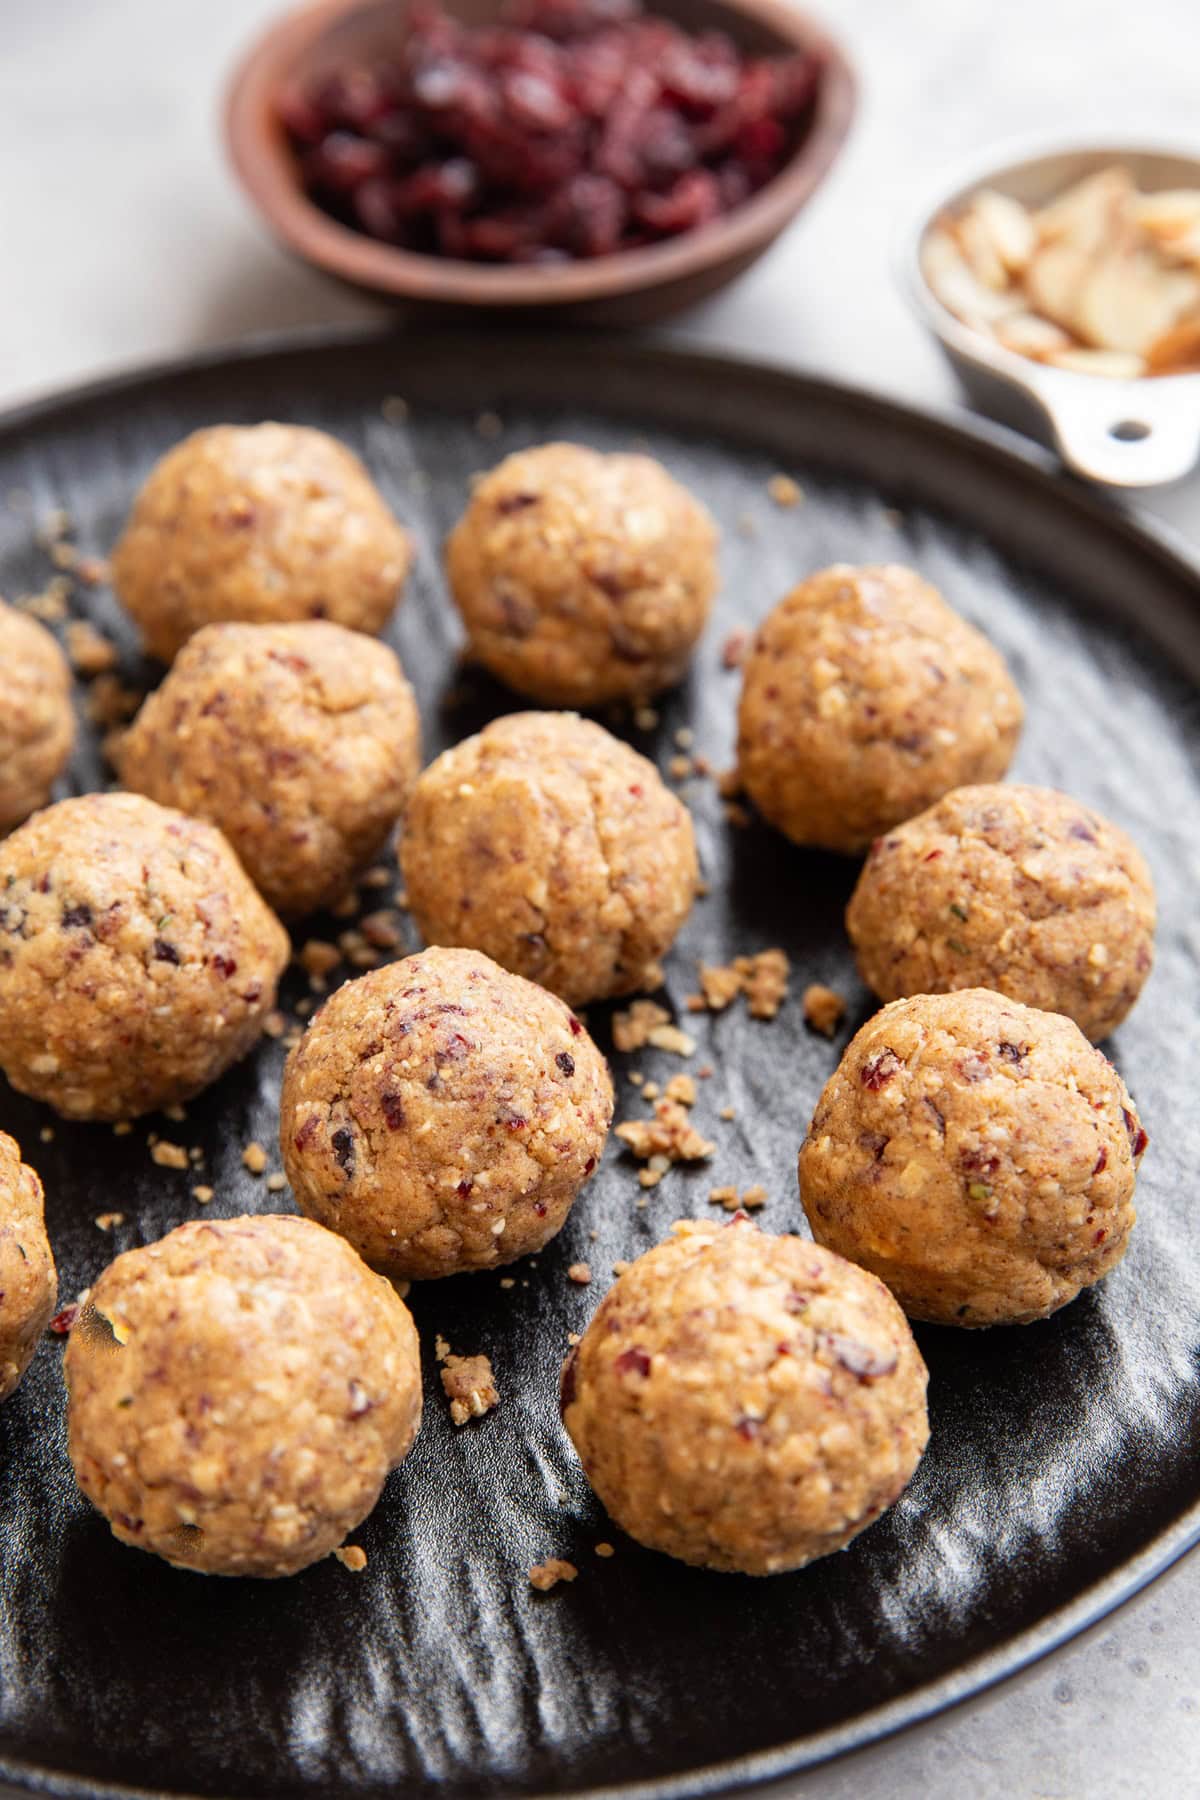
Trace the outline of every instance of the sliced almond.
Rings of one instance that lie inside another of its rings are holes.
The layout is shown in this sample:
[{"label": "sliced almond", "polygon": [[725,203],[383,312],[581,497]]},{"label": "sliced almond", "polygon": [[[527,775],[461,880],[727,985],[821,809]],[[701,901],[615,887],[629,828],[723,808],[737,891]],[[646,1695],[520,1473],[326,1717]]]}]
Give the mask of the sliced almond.
[{"label": "sliced almond", "polygon": [[1018,275],[1027,267],[1037,247],[1037,235],[1032,218],[1026,208],[1010,196],[985,188],[973,197],[971,212],[989,239],[996,256],[1007,271]]},{"label": "sliced almond", "polygon": [[1146,372],[1144,360],[1140,357],[1126,352],[1095,349],[1070,349],[1052,354],[1046,360],[1055,367],[1083,374],[1100,376],[1111,379],[1130,380],[1139,378]]},{"label": "sliced almond", "polygon": [[1092,265],[1090,255],[1065,242],[1040,249],[1029,266],[1025,278],[1026,291],[1035,309],[1046,318],[1073,330],[1077,302]]},{"label": "sliced almond", "polygon": [[1021,296],[1011,291],[1000,293],[983,285],[972,272],[955,240],[944,227],[936,227],[926,235],[921,252],[921,268],[930,288],[942,303],[962,321],[978,329],[987,330],[991,324],[1022,308]]},{"label": "sliced almond", "polygon": [[1042,361],[1057,351],[1070,349],[1074,345],[1071,336],[1058,325],[1034,313],[1020,313],[998,322],[995,328],[995,336],[1004,347],[1018,354]]},{"label": "sliced almond", "polygon": [[1009,284],[1009,273],[998,252],[986,222],[973,205],[957,221],[955,231],[957,242],[972,273],[985,287],[995,291],[1003,291]]},{"label": "sliced almond", "polygon": [[1165,270],[1153,255],[1143,252],[1132,256],[1110,255],[1097,260],[1083,283],[1075,306],[1074,323],[1078,334],[1094,347],[1144,355],[1151,343],[1200,303],[1200,279],[1186,272]]},{"label": "sliced almond", "polygon": [[1127,207],[1135,191],[1132,176],[1124,166],[1114,165],[1082,180],[1035,213],[1034,224],[1042,243],[1060,243],[1086,253],[1100,250],[1112,241],[1124,219]]},{"label": "sliced almond", "polygon": [[1200,222],[1190,230],[1158,242],[1157,247],[1161,255],[1171,264],[1189,266],[1196,270],[1200,270]]},{"label": "sliced almond", "polygon": [[1179,323],[1163,334],[1150,345],[1146,355],[1147,372],[1152,375],[1161,375],[1194,372],[1200,372],[1200,316]]},{"label": "sliced almond", "polygon": [[1169,241],[1200,229],[1200,189],[1176,189],[1137,195],[1133,202],[1133,215],[1144,230],[1157,240]]}]

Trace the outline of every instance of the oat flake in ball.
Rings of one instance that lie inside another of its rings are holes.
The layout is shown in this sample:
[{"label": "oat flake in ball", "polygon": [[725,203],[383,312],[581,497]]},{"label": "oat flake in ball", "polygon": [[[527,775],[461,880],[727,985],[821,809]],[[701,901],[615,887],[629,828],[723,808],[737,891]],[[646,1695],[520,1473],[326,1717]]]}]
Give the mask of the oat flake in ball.
[{"label": "oat flake in ball", "polygon": [[547,705],[591,707],[622,698],[644,698],[679,681],[708,617],[717,582],[716,529],[707,512],[656,460],[642,454],[605,454],[571,443],[553,443],[511,455],[477,483],[465,514],[447,541],[447,574],[475,658],[510,687]]},{"label": "oat flake in ball", "polygon": [[412,562],[411,542],[385,504],[362,463],[346,446],[322,431],[302,426],[269,422],[251,426],[219,425],[197,431],[162,456],[144,483],[111,561],[115,592],[140,627],[149,652],[168,663],[195,630],[223,620],[268,623],[323,618],[366,633],[379,633],[391,614]]},{"label": "oat flake in ball", "polygon": [[605,1061],[565,1003],[471,950],[434,948],[348,982],[325,1003],[288,1059],[281,1101],[280,1142],[286,1171],[301,1210],[344,1235],[370,1263],[396,1278],[431,1278],[497,1266],[538,1249],[556,1234],[602,1154],[612,1113],[612,1088]]},{"label": "oat flake in ball", "polygon": [[693,1564],[758,1576],[797,1568],[846,1544],[896,1500],[912,1476],[927,1441],[926,1370],[907,1323],[883,1283],[824,1248],[796,1237],[763,1235],[742,1216],[725,1227],[687,1221],[675,1226],[675,1237],[638,1258],[612,1286],[564,1367],[561,1390],[564,1423],[594,1489],[614,1520],[638,1542]]},{"label": "oat flake in ball", "polygon": [[20,1147],[13,1138],[0,1131],[0,1403],[15,1391],[54,1312],[57,1299],[56,1268],[45,1229],[43,1188],[37,1173],[21,1160]]},{"label": "oat flake in ball", "polygon": [[385,1280],[370,1271],[343,1240],[304,1219],[271,1215],[185,1223],[157,1243],[121,1254],[97,1279],[71,1330],[66,1352],[69,1451],[80,1487],[122,1541],[200,1573],[277,1577],[293,1574],[333,1551],[374,1507],[387,1474],[405,1458],[420,1425],[422,1391],[417,1333],[408,1310]]},{"label": "oat flake in ball", "polygon": [[656,987],[662,980],[660,965],[690,910],[699,874],[693,828],[686,806],[664,786],[655,766],[599,726],[572,714],[526,713],[503,717],[439,757],[418,778],[406,816],[400,856],[409,906],[427,942],[471,946],[576,1004]]},{"label": "oat flake in ball", "polygon": [[845,919],[863,979],[883,999],[985,986],[1029,1005],[1068,1015],[1095,1041],[1110,1034],[1133,1006],[1152,967],[1156,908],[1153,884],[1141,853],[1122,830],[1066,794],[1036,787],[995,784],[954,790],[929,810],[890,831],[874,844],[849,905]]},{"label": "oat flake in ball", "polygon": [[383,643],[327,622],[298,624],[207,626],[189,639],[160,688],[150,695],[118,748],[119,771],[126,786],[220,826],[268,904],[291,916],[332,904],[348,890],[358,872],[385,846],[419,769],[419,719],[410,687],[392,650]]},{"label": "oat flake in ball", "polygon": [[815,1238],[882,1277],[910,1317],[963,1326],[1025,1323],[1051,1314],[1112,1269],[1123,1258],[1134,1223],[1135,1172],[1148,1139],[1117,1070],[1069,1019],[1019,1004],[984,988],[894,1001],[874,1016],[855,1036],[820,1098],[799,1159],[801,1195]]},{"label": "oat flake in ball", "polygon": [[38,621],[0,600],[0,836],[48,801],[53,784],[69,761],[75,738],[75,723],[71,698],[72,680],[69,666],[54,637]]},{"label": "oat flake in ball", "polygon": [[760,627],[745,663],[738,726],[738,769],[743,786],[765,819],[796,842],[850,854],[864,850],[876,836],[920,811],[953,787],[1003,777],[1013,755],[1024,714],[1021,700],[999,652],[952,609],[929,583],[904,567],[835,565],[806,579],[780,602]]},{"label": "oat flake in ball", "polygon": [[38,814],[0,845],[0,1067],[15,1088],[75,1119],[124,1119],[194,1096],[250,1050],[259,1036],[289,954],[288,936],[252,885],[222,834],[212,826],[132,794],[94,794],[61,802]]}]

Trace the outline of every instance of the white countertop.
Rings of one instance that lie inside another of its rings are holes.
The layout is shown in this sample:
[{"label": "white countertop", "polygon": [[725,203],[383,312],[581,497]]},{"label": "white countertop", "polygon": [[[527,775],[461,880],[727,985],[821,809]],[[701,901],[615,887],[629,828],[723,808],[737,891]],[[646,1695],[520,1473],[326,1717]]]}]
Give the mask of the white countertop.
[{"label": "white countertop", "polygon": [[[6,7],[0,79],[0,405],[116,368],[265,330],[381,317],[379,310],[292,263],[271,245],[234,190],[219,147],[219,93],[231,60],[282,0],[41,0]],[[957,392],[937,353],[910,316],[889,274],[895,226],[942,168],[1010,137],[1031,134],[1189,139],[1200,150],[1200,7],[1195,0],[1008,0],[826,0],[824,11],[859,63],[862,87],[860,120],[833,177],[785,240],[733,289],[690,316],[675,335],[828,374],[928,405],[954,406]],[[1200,1558],[1193,1554],[1143,1595],[1080,1639],[979,1700],[777,1790],[817,1800],[1142,1800],[1200,1793]],[[1200,544],[1200,478],[1154,500],[1152,509]]]}]

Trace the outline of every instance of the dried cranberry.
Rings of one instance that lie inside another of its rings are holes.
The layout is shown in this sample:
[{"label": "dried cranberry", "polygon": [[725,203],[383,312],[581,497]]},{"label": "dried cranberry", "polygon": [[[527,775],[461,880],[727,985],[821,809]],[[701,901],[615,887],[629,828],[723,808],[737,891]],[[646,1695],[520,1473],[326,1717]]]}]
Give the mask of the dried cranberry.
[{"label": "dried cranberry", "polygon": [[573,1035],[578,1035],[582,1033],[583,1029],[582,1022],[572,1013],[569,1017],[569,1027]]},{"label": "dried cranberry", "polygon": [[741,203],[777,172],[807,130],[822,65],[816,55],[746,56],[720,31],[693,35],[669,20],[641,15],[636,0],[508,0],[497,23],[466,25],[425,0],[416,0],[388,60],[338,66],[307,85],[288,84],[277,101],[277,116],[296,156],[302,180],[315,201],[340,222],[419,253],[533,264],[601,256],[683,231]]},{"label": "dried cranberry", "polygon": [[575,1065],[574,1058],[566,1051],[557,1053],[555,1059],[556,1065],[563,1074],[569,1078],[575,1074]]},{"label": "dried cranberry", "polygon": [[1131,1150],[1135,1162],[1142,1156],[1148,1144],[1148,1136],[1138,1119],[1127,1108],[1122,1108],[1122,1116],[1130,1142]]},{"label": "dried cranberry", "polygon": [[353,1134],[347,1127],[340,1127],[331,1134],[330,1142],[334,1159],[345,1174],[352,1177],[355,1167],[355,1146]]},{"label": "dried cranberry", "polygon": [[1015,1065],[1021,1063],[1027,1053],[1027,1047],[1017,1045],[1007,1040],[1001,1040],[998,1045],[998,1051],[1001,1059]]},{"label": "dried cranberry", "polygon": [[890,1047],[886,1047],[872,1054],[863,1066],[860,1075],[860,1083],[871,1092],[879,1090],[890,1081],[903,1066],[902,1061]]},{"label": "dried cranberry", "polygon": [[1102,1172],[1107,1166],[1107,1146],[1101,1146],[1092,1169],[1092,1175],[1095,1176]]},{"label": "dried cranberry", "polygon": [[596,1166],[596,1158],[593,1156],[589,1156],[585,1163],[583,1172],[585,1176],[590,1175],[594,1170]]},{"label": "dried cranberry", "polygon": [[318,1117],[317,1113],[311,1113],[305,1120],[303,1124],[293,1138],[294,1146],[297,1150],[303,1150],[312,1137],[318,1123]]},{"label": "dried cranberry", "polygon": [[1094,831],[1083,819],[1077,819],[1071,823],[1068,829],[1068,835],[1072,838],[1094,844],[1098,841]]},{"label": "dried cranberry", "polygon": [[540,496],[532,493],[520,492],[513,494],[503,495],[493,503],[496,512],[502,515],[508,515],[525,509],[538,503]]},{"label": "dried cranberry", "polygon": [[403,1128],[406,1122],[406,1115],[402,1095],[394,1089],[384,1089],[380,1095],[380,1103],[384,1118],[389,1130],[395,1131]]},{"label": "dried cranberry", "polygon": [[155,938],[153,945],[153,955],[155,960],[164,962],[178,967],[182,960],[176,947],[167,940],[160,938]]},{"label": "dried cranberry", "polygon": [[746,1441],[753,1441],[760,1436],[762,1428],[761,1421],[748,1415],[744,1415],[735,1422],[735,1429],[738,1435]]},{"label": "dried cranberry", "polygon": [[649,1375],[651,1367],[651,1359],[649,1354],[643,1347],[635,1345],[620,1353],[614,1360],[614,1370],[621,1374],[635,1374],[643,1378]]},{"label": "dried cranberry", "polygon": [[86,903],[79,903],[62,909],[61,922],[64,929],[87,928],[93,924],[93,915],[92,908]]},{"label": "dried cranberry", "polygon": [[467,1199],[473,1191],[474,1183],[472,1178],[467,1177],[459,1181],[456,1186],[456,1194],[463,1199]]},{"label": "dried cranberry", "polygon": [[215,954],[208,959],[211,967],[225,979],[230,979],[237,971],[238,965],[236,960],[220,954]]},{"label": "dried cranberry", "polygon": [[49,1330],[58,1335],[66,1335],[71,1329],[75,1322],[80,1310],[79,1304],[70,1304],[56,1313],[50,1322]]}]

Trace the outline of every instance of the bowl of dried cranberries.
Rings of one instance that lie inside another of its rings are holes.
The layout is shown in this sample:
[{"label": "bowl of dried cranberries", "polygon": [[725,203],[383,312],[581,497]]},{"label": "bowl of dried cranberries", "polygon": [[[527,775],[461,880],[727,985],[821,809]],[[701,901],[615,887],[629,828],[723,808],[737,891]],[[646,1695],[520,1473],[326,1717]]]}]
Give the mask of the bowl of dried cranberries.
[{"label": "bowl of dried cranberries", "polygon": [[660,318],[718,289],[760,256],[798,212],[828,171],[848,131],[854,109],[855,81],[843,52],[819,26],[784,0],[653,0],[653,13],[630,0],[319,0],[271,27],[236,72],[226,109],[230,154],[243,186],[278,238],[302,258],[375,295],[427,308],[523,309],[605,324],[634,324]]}]

